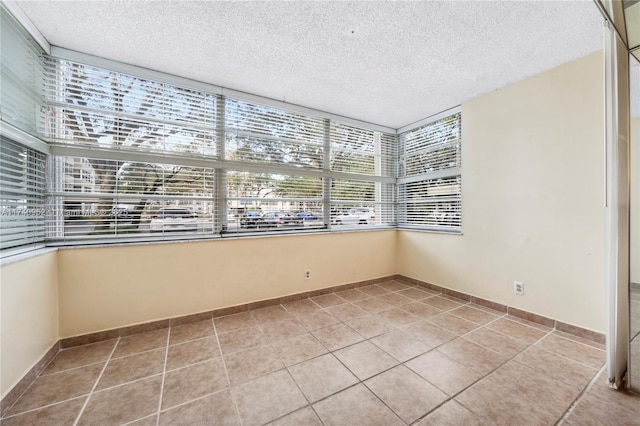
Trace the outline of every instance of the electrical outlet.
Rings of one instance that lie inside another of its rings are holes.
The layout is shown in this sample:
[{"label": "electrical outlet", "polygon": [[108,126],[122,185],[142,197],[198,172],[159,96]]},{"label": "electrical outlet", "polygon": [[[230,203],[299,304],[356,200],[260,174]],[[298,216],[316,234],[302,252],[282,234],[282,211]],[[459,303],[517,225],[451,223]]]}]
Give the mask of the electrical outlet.
[{"label": "electrical outlet", "polygon": [[305,280],[309,280],[311,277],[311,273],[310,269],[306,269],[304,272],[304,278]]},{"label": "electrical outlet", "polygon": [[514,293],[518,295],[524,295],[524,283],[519,281],[514,281]]}]

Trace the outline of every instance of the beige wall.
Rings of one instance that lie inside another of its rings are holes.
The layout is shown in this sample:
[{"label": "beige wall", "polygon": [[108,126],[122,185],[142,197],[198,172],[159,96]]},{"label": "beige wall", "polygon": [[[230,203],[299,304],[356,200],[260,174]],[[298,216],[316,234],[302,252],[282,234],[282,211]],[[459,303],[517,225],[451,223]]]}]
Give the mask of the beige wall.
[{"label": "beige wall", "polygon": [[[470,101],[462,105],[463,169],[463,236],[400,231],[398,235],[398,273],[519,308],[600,332],[605,332],[603,169],[603,80],[602,53],[596,53]],[[525,283],[525,296],[516,296],[513,291],[514,279]]]},{"label": "beige wall", "polygon": [[[299,235],[197,242],[66,249],[59,251],[60,313],[60,334],[61,338],[236,305],[395,274],[396,230],[385,231],[344,233],[321,235]],[[304,280],[303,273],[306,268],[311,269],[311,280]]]},{"label": "beige wall", "polygon": [[55,251],[4,266],[0,270],[0,355],[1,394],[3,398],[23,376],[39,361],[58,339],[58,291],[56,255]]}]

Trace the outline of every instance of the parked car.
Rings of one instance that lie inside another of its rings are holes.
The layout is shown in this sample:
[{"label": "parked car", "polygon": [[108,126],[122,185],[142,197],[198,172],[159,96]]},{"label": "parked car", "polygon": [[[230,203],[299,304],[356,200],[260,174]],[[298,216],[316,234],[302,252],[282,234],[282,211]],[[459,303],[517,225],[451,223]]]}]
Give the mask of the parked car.
[{"label": "parked car", "polygon": [[335,217],[334,222],[337,225],[368,225],[375,224],[375,214],[373,209],[363,208],[354,208],[343,214],[339,215]]},{"label": "parked car", "polygon": [[280,221],[282,225],[287,226],[293,226],[297,225],[300,226],[304,224],[304,219],[300,217],[299,217],[295,214],[289,213],[285,213],[280,217]]},{"label": "parked car", "polygon": [[284,213],[280,212],[270,212],[263,216],[266,227],[277,227],[281,225],[282,225],[282,223],[281,219],[284,215]]},{"label": "parked car", "polygon": [[295,215],[295,216],[300,219],[304,221],[320,220],[321,218],[318,214],[311,212],[300,212]]},{"label": "parked car", "polygon": [[262,226],[266,226],[267,223],[261,212],[257,210],[248,210],[241,216],[240,221],[240,228],[258,228]]},{"label": "parked car", "polygon": [[162,208],[153,216],[150,222],[150,229],[152,232],[167,231],[197,231],[197,215],[188,209],[182,208]]}]

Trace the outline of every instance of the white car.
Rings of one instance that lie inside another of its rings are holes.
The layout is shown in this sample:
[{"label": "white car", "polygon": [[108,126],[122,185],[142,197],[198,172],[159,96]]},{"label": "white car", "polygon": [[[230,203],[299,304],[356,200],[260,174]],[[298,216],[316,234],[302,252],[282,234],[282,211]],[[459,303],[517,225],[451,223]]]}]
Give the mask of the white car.
[{"label": "white car", "polygon": [[182,208],[164,208],[159,210],[152,218],[150,222],[150,228],[152,232],[167,231],[196,231],[198,226],[197,215],[188,209]]},{"label": "white car", "polygon": [[373,209],[361,208],[352,208],[347,213],[339,215],[335,217],[334,222],[337,225],[371,225],[375,224],[375,214]]}]

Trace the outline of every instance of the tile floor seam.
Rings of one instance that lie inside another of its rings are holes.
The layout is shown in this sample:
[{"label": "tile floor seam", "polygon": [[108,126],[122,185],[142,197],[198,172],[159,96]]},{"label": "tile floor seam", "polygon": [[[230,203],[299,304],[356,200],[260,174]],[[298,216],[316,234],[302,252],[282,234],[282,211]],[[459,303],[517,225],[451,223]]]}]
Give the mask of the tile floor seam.
[{"label": "tile floor seam", "polygon": [[15,405],[25,394],[42,374],[46,369],[58,356],[63,349],[59,348],[55,355],[53,355],[49,361],[42,369],[34,378],[29,385],[25,389],[5,411],[6,413],[4,417],[0,411],[0,420],[8,417],[7,415]]},{"label": "tile floor seam", "polygon": [[[269,340],[265,333],[263,329],[260,325],[260,321],[257,320],[253,314],[253,312],[256,310],[250,310],[249,312],[251,316],[262,336],[263,337],[268,341]],[[279,307],[283,305],[278,304],[280,305],[273,305],[269,307],[277,306]],[[236,351],[236,352],[240,352],[243,350],[238,350],[240,351]],[[265,308],[260,308],[263,309]]]},{"label": "tile floor seam", "polygon": [[[553,333],[553,336],[557,337],[570,342],[579,344],[585,347],[597,350],[606,353],[606,349],[601,349],[581,342],[577,340],[572,339],[556,333]],[[552,332],[557,331],[561,331],[554,328],[553,327]]]},{"label": "tile floor seam", "polygon": [[[470,334],[482,328],[485,328],[489,330],[510,338],[514,339],[527,345],[525,348],[517,352],[516,356],[536,344],[541,340],[550,335],[551,331],[545,333],[541,330],[538,330],[546,334],[541,337],[535,341],[531,343],[526,342],[526,341],[516,337],[488,327],[491,324],[503,318],[504,317],[499,317],[482,326],[468,332],[459,337],[465,337]],[[473,341],[469,340],[468,341],[477,345],[481,347],[489,350],[499,355],[503,355],[501,353],[481,343],[477,343]]]},{"label": "tile floor seam", "polygon": [[358,379],[358,381],[329,395],[324,396],[321,398],[308,405],[312,406],[318,404],[318,403],[323,401],[336,395],[347,390],[359,385],[363,383]]},{"label": "tile floor seam", "polygon": [[[332,351],[330,352],[337,361],[344,367],[361,383],[365,382],[357,375],[355,371],[354,371],[345,364],[335,353],[336,352],[343,349],[365,342],[373,343],[368,341],[366,338],[365,340],[336,350],[337,351]],[[367,378],[366,380],[370,379],[370,378],[382,373],[383,372],[380,372],[373,376]],[[397,366],[397,365],[393,367],[390,368],[393,368]],[[390,356],[392,355],[387,354]],[[387,370],[384,371],[388,371],[388,368]]]},{"label": "tile floor seam", "polygon": [[[509,318],[508,314],[505,313],[500,317],[486,324],[487,325],[491,323],[495,322],[500,319],[504,319],[504,320],[512,322],[516,324],[545,334],[545,337],[548,333],[552,333],[554,330],[553,328],[549,330],[543,330],[539,328],[533,327],[533,326],[514,321]],[[512,336],[506,333],[499,330],[493,329],[490,330],[503,334],[521,341],[525,342],[525,341],[515,336]]]},{"label": "tile floor seam", "polygon": [[[112,390],[118,388],[133,384],[138,382],[146,380],[150,378],[159,377],[163,375],[162,371],[157,373],[153,374],[133,380],[116,384],[112,386],[94,391],[93,394],[103,393],[103,392]],[[87,395],[89,394],[84,394]],[[54,405],[56,404],[51,404]]]},{"label": "tile floor seam", "polygon": [[[184,365],[180,367],[168,370],[165,371],[168,373],[172,373],[178,371],[195,366],[201,364],[209,362],[217,358],[210,358],[203,360],[199,361],[186,365]],[[162,373],[158,373],[151,376],[146,376],[149,377],[155,376],[161,374],[164,374]],[[135,381],[137,381],[142,379],[138,379]]]},{"label": "tile floor seam", "polygon": [[[438,405],[428,412],[410,424],[416,424],[433,412],[445,404],[450,401],[454,401],[456,397],[473,386],[477,383],[484,379],[494,371],[492,371],[483,376],[482,375],[477,379],[459,391],[452,395],[450,395],[438,386],[422,376],[417,372],[412,369],[407,365],[404,366],[413,372],[446,395],[448,397]],[[448,357],[445,353],[443,355]]]},{"label": "tile floor seam", "polygon": [[[219,336],[215,322],[216,321],[212,319],[218,350],[221,359],[227,382],[228,386],[226,390],[229,392],[235,410],[236,416],[240,425],[241,426],[243,425],[243,422],[240,413],[235,395],[232,389],[230,378],[227,367],[225,358],[223,353],[221,344],[220,343]],[[256,322],[252,314],[249,313],[253,321]]]},{"label": "tile floor seam", "polygon": [[[408,366],[404,365],[404,363],[399,361],[390,354],[380,348],[372,342],[371,342],[366,337],[365,340],[337,349],[337,350],[327,352],[330,354],[341,364],[356,378],[357,382],[309,404],[313,410],[313,405],[358,385],[361,384],[368,390],[401,421],[406,425],[408,424],[390,407],[371,389],[366,385],[365,381],[371,379],[399,366],[403,365],[411,371],[413,372]],[[386,353],[399,363],[362,380],[334,353],[340,350],[365,342],[365,341],[370,343]],[[299,386],[294,377],[294,381],[299,389]],[[328,354],[324,354],[313,358],[315,358],[326,355]],[[432,386],[436,386],[430,382],[429,382]],[[308,400],[303,392],[303,396]],[[291,376],[293,377],[290,371],[288,371]],[[315,414],[320,418],[320,415]],[[289,370],[288,366],[286,370]],[[420,375],[414,372],[420,377]],[[432,351],[430,350],[426,352]],[[417,356],[423,355],[421,354]]]},{"label": "tile floor seam", "polygon": [[[480,326],[483,326],[497,319],[502,318],[505,314],[501,313],[500,315],[486,312],[473,307],[471,302],[469,302],[466,304],[449,311],[449,314],[461,319],[471,322]],[[492,315],[498,315],[498,318],[495,318],[486,323],[480,323],[476,321],[472,320],[456,314],[453,312],[465,306],[467,306],[472,309],[485,313]]]},{"label": "tile floor seam", "polygon": [[[285,367],[287,371],[302,394],[309,403],[309,405],[320,420],[324,424],[318,414],[313,407],[316,404],[338,394],[361,384],[363,385],[376,396],[376,398],[380,399],[372,390],[367,387],[363,380],[362,380],[345,364],[340,359],[334,352],[364,342],[362,341],[346,346],[335,351],[330,351],[327,353],[311,358],[313,359],[330,354],[354,376],[357,381],[354,383],[344,388],[340,389],[311,403],[302,390],[289,369],[289,367]],[[399,363],[364,380],[368,380],[403,364]],[[399,418],[400,418],[384,401],[380,401],[388,408]],[[407,423],[400,419],[400,420],[405,424]],[[368,339],[363,340],[368,342]],[[310,360],[300,362],[305,362]]]},{"label": "tile floor seam", "polygon": [[[5,414],[4,417],[0,411],[0,420],[8,417],[7,414],[9,414],[14,405],[15,405],[21,400],[24,395],[38,379],[42,375],[41,371],[40,374],[37,374],[28,386],[24,388],[24,390],[15,400],[11,405],[4,410]],[[47,364],[47,366],[42,369],[43,372],[59,354],[55,354]],[[57,352],[60,353],[60,351]]]},{"label": "tile floor seam", "polygon": [[[432,348],[428,352],[435,350],[447,344],[465,336],[473,332],[485,327],[491,323],[501,318],[501,317],[495,319],[484,325],[480,325],[480,326],[463,334],[458,335],[458,334],[439,325],[431,322],[425,319],[431,326],[441,329],[449,333],[457,335],[456,337],[448,341],[433,346],[421,340],[417,337],[415,337],[409,333],[411,336]],[[501,354],[497,352],[474,342],[470,341],[469,342],[490,350],[494,353],[501,355]],[[404,361],[408,362],[422,355],[421,354]]]},{"label": "tile floor seam", "polygon": [[77,426],[79,421],[83,414],[98,384],[102,378],[117,347],[121,337],[118,337],[115,342],[114,346],[111,351],[103,367],[91,389],[86,400],[80,410],[72,426]]},{"label": "tile floor seam", "polygon": [[592,388],[599,376],[606,369],[606,365],[602,366],[576,397],[565,411],[561,417],[557,420],[556,425],[560,425],[565,423],[570,415],[583,398],[587,395],[588,391]]},{"label": "tile floor seam", "polygon": [[27,410],[14,414],[5,416],[0,419],[0,424],[5,420],[11,418],[19,416],[37,411],[41,409],[48,408],[65,403],[78,399],[84,398],[88,397],[89,393],[79,395],[72,398],[66,399],[61,401],[40,406]]},{"label": "tile floor seam", "polygon": [[[372,389],[363,381],[362,380],[361,384],[372,394],[388,409],[405,425],[411,424],[407,422],[380,397],[378,396],[376,392]],[[367,379],[368,380],[372,378]]]},{"label": "tile floor seam", "polygon": [[161,349],[163,348],[161,347],[156,347],[154,348],[137,352],[122,356],[120,356],[112,357],[112,360],[118,360],[127,358],[147,353]]},{"label": "tile floor seam", "polygon": [[[548,331],[548,332],[526,348],[519,352],[509,359],[488,373],[483,377],[456,394],[452,398],[456,397],[461,393],[469,388],[479,381],[486,378],[498,369],[500,368],[510,361],[513,361],[526,367],[531,368],[535,370],[534,368],[527,366],[529,365],[519,363],[515,358],[521,353],[531,348],[536,345],[543,340],[553,332],[553,329]],[[595,381],[602,370],[606,367],[606,362],[595,374],[576,399],[581,398],[580,396],[586,393],[591,386]],[[462,402],[455,400],[460,404],[466,408],[473,413],[477,415],[470,407],[466,407]],[[562,420],[563,416],[560,416],[555,424],[556,425]],[[561,357],[572,361],[574,361],[570,359],[565,357]],[[551,379],[555,381],[557,379],[553,378]],[[501,386],[499,383],[495,386]],[[546,352],[544,349],[540,349]],[[553,354],[559,356],[561,355],[555,354]]]},{"label": "tile floor seam", "polygon": [[160,425],[159,424],[160,414],[162,406],[162,402],[166,375],[166,371],[170,345],[171,331],[171,327],[169,327],[167,333],[165,351],[165,359],[164,359],[162,375],[160,388],[160,392],[157,411],[156,412],[156,426]]},{"label": "tile floor seam", "polygon": [[[527,350],[546,337],[546,335],[540,338],[535,342],[514,354],[513,356],[509,357],[503,362],[485,374],[478,372],[482,376],[476,380],[466,387],[456,393],[449,399],[453,399],[480,381],[485,379],[497,370],[511,361],[518,362],[514,359],[523,352]],[[456,361],[456,360],[450,357],[444,352],[443,355]],[[440,389],[438,386],[432,383],[435,386]],[[484,348],[481,344],[480,346]],[[474,368],[468,367],[469,368],[473,369]],[[424,379],[428,381],[428,379]]]},{"label": "tile floor seam", "polygon": [[[307,402],[307,407],[311,408],[314,413],[319,420],[324,424],[320,418],[320,417],[313,407],[313,405],[309,400],[309,399],[305,393],[304,393],[299,384],[295,379],[287,366],[285,366],[285,371],[286,369],[287,373],[301,394],[305,399]],[[269,423],[276,421],[292,413],[288,413],[275,419],[270,421]],[[305,407],[302,407],[297,410],[293,411],[295,412]]]},{"label": "tile floor seam", "polygon": [[167,344],[167,348],[172,347],[174,347],[191,343],[197,341],[202,340],[213,337],[211,336],[203,336],[205,337],[200,337],[193,339],[180,342],[171,344]]},{"label": "tile floor seam", "polygon": [[139,421],[147,419],[151,419],[151,418],[156,416],[156,414],[152,414],[147,416],[133,420],[129,422],[121,424],[120,426],[126,426],[131,425]]},{"label": "tile floor seam", "polygon": [[44,369],[36,378],[36,379],[42,377],[50,377],[52,376],[61,374],[80,369],[90,366],[97,365],[102,363],[106,361],[105,360],[101,360],[103,361],[92,362],[88,364],[84,364],[82,365],[69,368],[58,371],[52,372],[53,373],[44,374]]},{"label": "tile floor seam", "polygon": [[[510,361],[518,362],[513,359],[521,353],[527,350],[539,341],[543,339],[547,334],[545,335],[532,344],[521,350],[511,357],[507,359],[496,367],[485,374],[478,372],[481,376],[468,385],[454,394],[420,418],[416,420],[413,424],[417,423],[423,419],[446,403],[453,400],[461,405],[478,417],[481,417],[470,408],[465,406],[462,402],[456,400],[455,398],[481,381],[485,379]],[[449,396],[445,391],[424,377],[422,378],[431,384],[444,393]],[[420,374],[416,372],[408,366],[405,366],[408,368],[419,376],[422,377]],[[443,353],[444,356],[450,358],[448,355]],[[500,318],[497,318],[493,321],[496,321]],[[477,371],[472,368],[472,370]],[[455,360],[453,361],[460,362]],[[437,349],[435,348],[431,350]]]},{"label": "tile floor seam", "polygon": [[[603,366],[598,367],[594,367],[590,365],[584,363],[575,359],[570,358],[561,354],[547,350],[541,347],[539,349],[542,351],[579,365],[583,367],[586,367],[592,370],[599,370]],[[530,346],[531,347],[539,344],[544,338],[548,337],[552,333],[554,329],[550,331]],[[603,362],[604,365],[606,365],[606,358]],[[584,346],[590,347],[588,344]],[[529,349],[531,348],[526,348]]]},{"label": "tile floor seam", "polygon": [[[188,400],[180,403],[176,405],[160,410],[160,414],[165,413],[192,403],[210,397],[210,396],[225,392],[225,391],[229,392],[231,388],[225,388],[216,391],[199,396],[193,399]],[[145,418],[153,416],[153,415],[142,417]],[[141,420],[137,419],[133,421]]]}]

